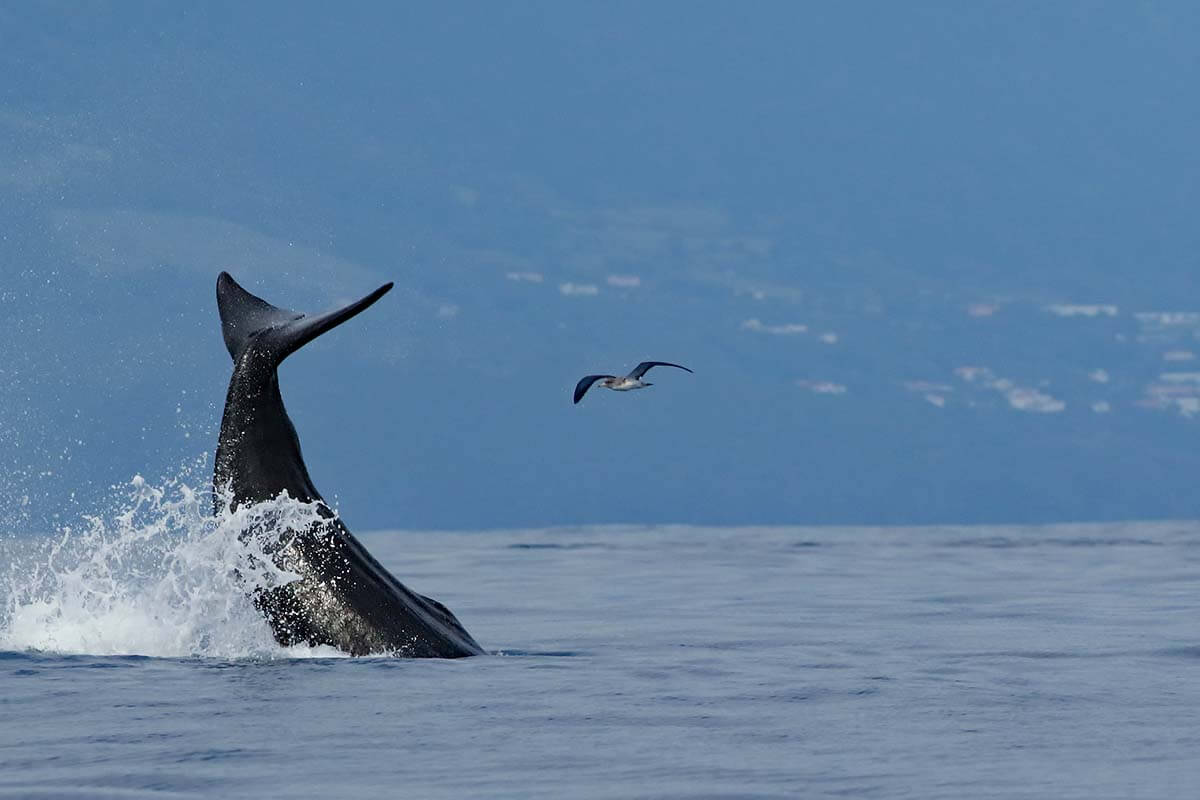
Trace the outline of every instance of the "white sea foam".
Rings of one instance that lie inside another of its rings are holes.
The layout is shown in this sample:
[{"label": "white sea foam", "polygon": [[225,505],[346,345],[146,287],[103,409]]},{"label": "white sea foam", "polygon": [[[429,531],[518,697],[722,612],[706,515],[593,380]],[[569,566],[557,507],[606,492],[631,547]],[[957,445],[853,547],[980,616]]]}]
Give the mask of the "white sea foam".
[{"label": "white sea foam", "polygon": [[0,577],[0,650],[169,657],[276,658],[340,655],[331,648],[282,648],[274,641],[271,630],[249,597],[252,590],[287,583],[298,576],[279,570],[267,553],[288,532],[305,528],[320,519],[316,507],[286,497],[239,509],[211,515],[212,494],[175,481],[155,488],[138,476],[130,482],[127,497],[112,514],[86,517],[80,529],[65,529],[52,538],[0,542],[0,549],[13,549],[6,574]]},{"label": "white sea foam", "polygon": [[1061,317],[1075,317],[1079,316],[1093,318],[1102,316],[1115,317],[1119,314],[1119,306],[1108,304],[1053,304],[1045,307],[1046,311]]},{"label": "white sea foam", "polygon": [[744,321],[741,325],[742,329],[757,332],[767,333],[777,335],[785,335],[802,334],[808,332],[808,325],[797,323],[790,323],[771,325],[765,325],[757,318],[752,318]]},{"label": "white sea foam", "polygon": [[560,284],[559,289],[561,294],[565,296],[594,296],[599,294],[599,288],[593,284],[577,284],[570,282]]}]

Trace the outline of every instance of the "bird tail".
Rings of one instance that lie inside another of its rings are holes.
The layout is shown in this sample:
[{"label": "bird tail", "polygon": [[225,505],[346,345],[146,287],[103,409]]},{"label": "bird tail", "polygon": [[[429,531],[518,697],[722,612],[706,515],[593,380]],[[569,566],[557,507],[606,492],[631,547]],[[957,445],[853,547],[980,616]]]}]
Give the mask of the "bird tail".
[{"label": "bird tail", "polygon": [[224,340],[231,357],[235,360],[251,341],[261,343],[277,364],[304,345],[366,309],[393,287],[391,281],[363,298],[340,309],[313,315],[276,307],[245,290],[226,272],[221,272],[217,282],[217,299]]}]

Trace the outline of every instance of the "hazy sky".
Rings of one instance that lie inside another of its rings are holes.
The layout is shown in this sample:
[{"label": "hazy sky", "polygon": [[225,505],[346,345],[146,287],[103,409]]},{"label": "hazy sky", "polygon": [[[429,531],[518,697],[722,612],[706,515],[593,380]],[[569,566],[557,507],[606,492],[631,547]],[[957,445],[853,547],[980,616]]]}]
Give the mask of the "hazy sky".
[{"label": "hazy sky", "polygon": [[[9,329],[0,347],[0,440],[5,450],[0,491],[37,521],[73,513],[137,471],[161,475],[212,450],[228,370],[211,293],[216,274],[226,268],[274,302],[316,310],[397,280],[397,292],[287,365],[284,386],[319,487],[365,526],[486,526],[604,521],[921,521],[924,508],[937,518],[1048,518],[1186,513],[1129,482],[1163,462],[1186,419],[1114,415],[1101,431],[1088,416],[1056,428],[1053,447],[1028,416],[925,418],[863,399],[852,381],[942,380],[971,359],[1007,359],[1006,374],[1050,396],[1066,376],[1108,366],[1132,398],[1142,389],[1130,375],[1141,354],[1102,350],[1134,329],[1036,328],[1011,313],[1004,329],[956,328],[967,304],[1114,303],[1130,326],[1133,311],[1200,308],[1197,285],[1200,10],[1192,3],[597,3],[321,4],[45,3],[0,8],[0,305]],[[625,368],[646,357],[680,361],[696,368],[634,396],[596,396],[578,409],[562,403],[579,374]],[[796,388],[828,382],[851,387],[834,413]],[[803,346],[742,326],[811,325]],[[1086,480],[1070,473],[1081,452],[1113,470]],[[931,324],[948,326],[940,338],[903,339]],[[839,340],[823,350],[817,334],[839,331]],[[1117,503],[1108,481],[1127,485]]]}]

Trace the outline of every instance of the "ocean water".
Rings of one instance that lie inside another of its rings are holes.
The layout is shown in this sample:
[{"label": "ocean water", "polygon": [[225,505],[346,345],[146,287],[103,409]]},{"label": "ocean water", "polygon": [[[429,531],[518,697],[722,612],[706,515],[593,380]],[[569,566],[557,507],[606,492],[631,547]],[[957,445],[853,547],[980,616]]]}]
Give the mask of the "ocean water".
[{"label": "ocean water", "polygon": [[187,488],[138,485],[126,510],[44,539],[0,540],[0,797],[590,797],[1169,798],[1193,795],[1200,777],[1200,523],[1144,523],[1034,527],[804,528],[593,527],[475,532],[389,531],[362,535],[369,548],[407,584],[446,603],[492,655],[462,660],[349,659],[329,651],[281,650],[231,577],[236,539],[231,522],[208,520]]}]

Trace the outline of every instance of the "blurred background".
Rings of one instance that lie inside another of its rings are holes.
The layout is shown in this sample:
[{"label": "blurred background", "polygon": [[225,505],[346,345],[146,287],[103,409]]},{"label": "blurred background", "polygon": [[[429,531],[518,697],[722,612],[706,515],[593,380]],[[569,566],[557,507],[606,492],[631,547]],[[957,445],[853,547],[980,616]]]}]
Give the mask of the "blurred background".
[{"label": "blurred background", "polygon": [[[213,287],[221,269],[278,306],[323,311],[394,279],[398,288],[362,316],[290,357],[280,375],[315,483],[354,527],[484,528],[606,522],[755,523],[1000,523],[1200,516],[1196,490],[1200,355],[1200,155],[1200,6],[1186,2],[760,3],[653,2],[370,3],[147,3],[94,1],[0,5],[0,496],[7,529],[47,530],[87,514],[133,476],[207,478],[231,364],[220,337]],[[584,373],[626,371],[643,358],[680,362],[696,372],[652,371],[653,388],[624,396],[598,390],[573,407],[569,392]]]}]

